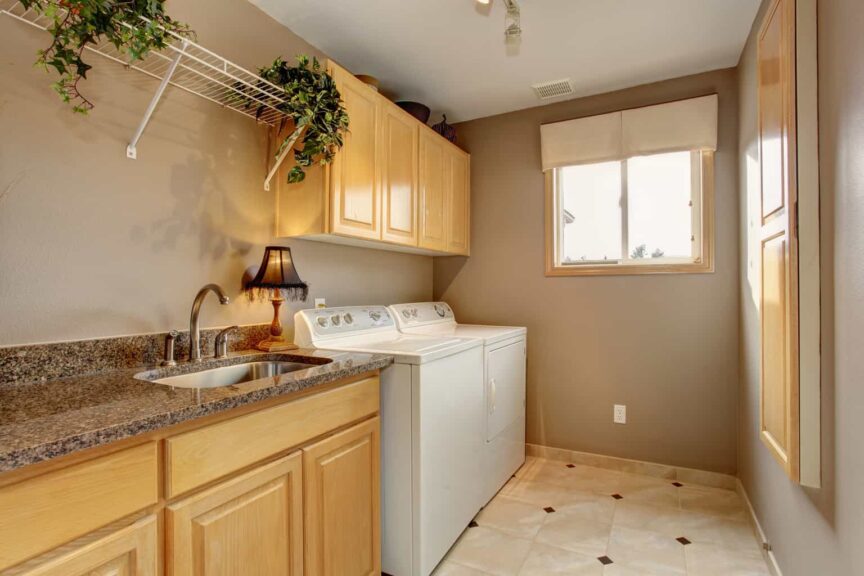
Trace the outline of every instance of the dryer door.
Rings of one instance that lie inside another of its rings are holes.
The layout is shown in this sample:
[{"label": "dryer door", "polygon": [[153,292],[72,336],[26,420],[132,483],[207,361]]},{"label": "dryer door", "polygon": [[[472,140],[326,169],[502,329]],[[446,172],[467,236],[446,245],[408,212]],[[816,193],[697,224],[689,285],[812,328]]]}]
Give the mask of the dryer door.
[{"label": "dryer door", "polygon": [[514,423],[525,417],[525,340],[518,340],[489,350],[487,354],[486,384],[487,416],[486,439],[489,443]]}]

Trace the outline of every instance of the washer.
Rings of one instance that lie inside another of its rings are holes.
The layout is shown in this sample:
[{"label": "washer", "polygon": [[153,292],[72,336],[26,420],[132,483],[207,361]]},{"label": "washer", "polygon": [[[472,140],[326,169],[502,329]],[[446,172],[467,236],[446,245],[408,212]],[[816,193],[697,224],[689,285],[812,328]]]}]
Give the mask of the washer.
[{"label": "washer", "polygon": [[484,343],[484,449],[486,482],[483,490],[484,506],[525,462],[525,417],[527,329],[522,327],[493,326],[458,324],[450,307],[445,301],[394,305],[390,307],[400,329],[405,334],[478,339]]},{"label": "washer", "polygon": [[389,309],[383,305],[302,310],[295,314],[295,344],[304,347],[388,354],[394,356],[395,363],[381,371],[381,495],[382,571],[393,576],[428,576],[485,503],[483,420],[484,407],[482,342],[477,339],[400,333]]}]

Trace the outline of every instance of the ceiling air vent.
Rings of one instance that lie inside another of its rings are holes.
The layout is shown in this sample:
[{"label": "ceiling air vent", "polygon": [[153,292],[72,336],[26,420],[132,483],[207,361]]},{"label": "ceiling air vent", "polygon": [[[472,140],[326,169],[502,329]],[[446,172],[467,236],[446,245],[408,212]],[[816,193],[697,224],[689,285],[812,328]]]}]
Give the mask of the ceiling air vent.
[{"label": "ceiling air vent", "polygon": [[570,78],[545,82],[532,85],[532,88],[539,99],[543,100],[568,95],[574,93]]}]

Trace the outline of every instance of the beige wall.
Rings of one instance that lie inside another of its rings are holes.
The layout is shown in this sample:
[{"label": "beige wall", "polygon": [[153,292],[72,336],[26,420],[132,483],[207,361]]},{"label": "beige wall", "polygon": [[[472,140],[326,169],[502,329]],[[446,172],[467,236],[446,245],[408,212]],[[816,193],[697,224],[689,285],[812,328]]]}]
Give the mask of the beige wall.
[{"label": "beige wall", "polygon": [[822,0],[819,4],[819,89],[822,251],[822,447],[823,489],[805,489],[791,483],[758,438],[759,391],[758,242],[751,232],[751,219],[758,218],[759,160],[757,141],[756,34],[761,18],[761,11],[739,65],[740,92],[741,298],[741,382],[739,424],[739,474],[785,576],[864,576],[864,448],[864,387],[862,381],[864,366],[862,327],[864,323],[864,277],[861,254],[864,249],[864,88],[864,35],[864,4],[859,0]]},{"label": "beige wall", "polygon": [[[733,473],[736,466],[736,393],[738,369],[737,170],[737,94],[735,70],[724,70],[459,124],[459,142],[472,153],[472,257],[435,259],[435,296],[451,303],[462,321],[518,324],[528,326],[528,441],[544,445]],[[544,276],[544,191],[540,160],[539,124],[708,94],[719,92],[719,148],[716,155],[716,274],[701,275],[548,278]],[[612,424],[613,403],[628,405],[628,425]]]},{"label": "beige wall", "polygon": [[[157,84],[153,80],[90,56],[95,67],[83,88],[97,105],[89,117],[74,116],[49,88],[54,78],[32,67],[36,50],[46,45],[47,35],[4,16],[0,21],[0,345],[158,331],[187,326],[190,303],[200,285],[217,281],[236,296],[244,269],[260,263],[262,246],[273,241],[274,195],[263,191],[266,133],[247,118],[170,88],[139,145],[137,162],[125,159],[125,149]],[[311,284],[311,297],[326,296],[330,305],[427,299],[431,295],[432,265],[430,258],[293,240],[291,244],[302,278]],[[279,54],[291,59],[297,52],[318,52],[244,0],[171,0],[168,4],[171,15],[191,23],[202,44],[249,68],[267,64]],[[269,322],[270,305],[238,301],[224,308],[209,302],[201,317],[204,325]],[[290,310],[282,319],[290,324]]]}]

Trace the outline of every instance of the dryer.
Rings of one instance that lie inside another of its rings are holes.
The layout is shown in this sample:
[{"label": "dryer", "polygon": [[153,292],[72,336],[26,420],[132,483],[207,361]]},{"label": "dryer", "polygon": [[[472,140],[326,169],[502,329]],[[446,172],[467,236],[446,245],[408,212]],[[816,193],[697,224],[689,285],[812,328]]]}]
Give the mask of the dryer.
[{"label": "dryer", "polygon": [[488,502],[525,461],[525,416],[527,329],[523,327],[495,326],[458,324],[450,306],[444,302],[429,302],[393,305],[389,306],[403,334],[477,339],[483,343],[484,391],[484,409],[483,423],[485,482],[483,490],[484,504]]}]

